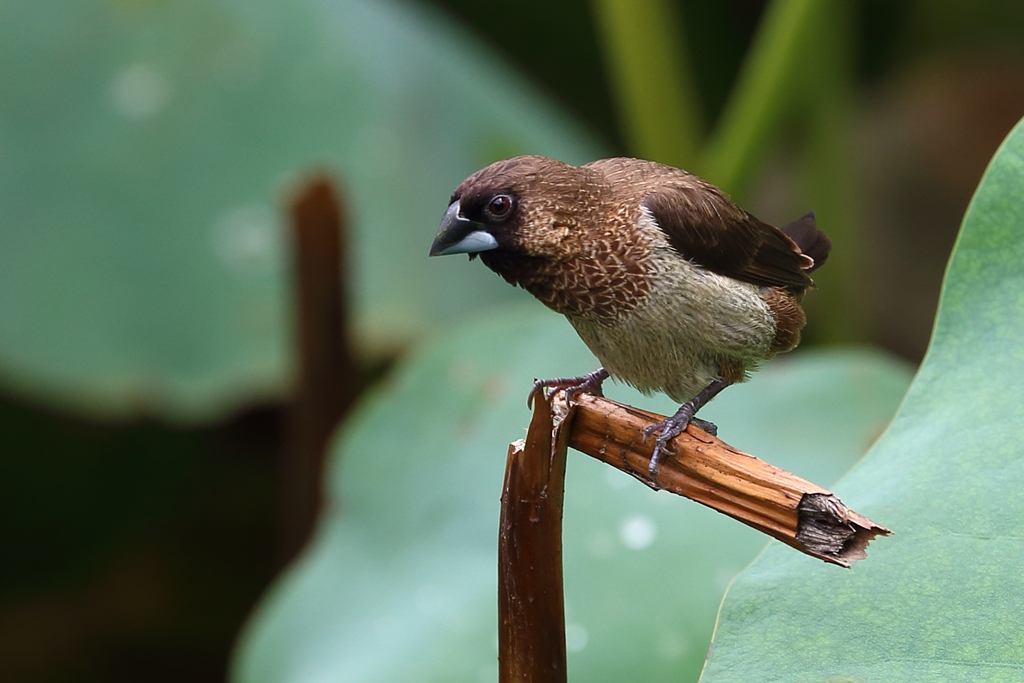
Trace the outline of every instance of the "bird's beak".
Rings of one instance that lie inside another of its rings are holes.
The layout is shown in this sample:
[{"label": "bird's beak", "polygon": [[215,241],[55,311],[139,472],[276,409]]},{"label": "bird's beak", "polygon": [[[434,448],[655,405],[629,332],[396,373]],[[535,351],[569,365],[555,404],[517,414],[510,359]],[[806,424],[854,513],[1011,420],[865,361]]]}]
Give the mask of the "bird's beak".
[{"label": "bird's beak", "polygon": [[456,200],[448,208],[443,219],[438,233],[430,248],[429,256],[446,255],[465,253],[472,254],[497,248],[498,243],[494,236],[485,230],[484,226],[476,222],[465,218],[460,215],[460,201]]}]

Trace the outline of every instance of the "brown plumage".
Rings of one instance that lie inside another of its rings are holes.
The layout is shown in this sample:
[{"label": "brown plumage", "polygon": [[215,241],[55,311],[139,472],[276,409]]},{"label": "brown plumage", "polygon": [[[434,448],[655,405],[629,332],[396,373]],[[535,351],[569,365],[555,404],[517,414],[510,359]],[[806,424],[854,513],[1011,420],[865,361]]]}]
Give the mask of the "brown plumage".
[{"label": "brown plumage", "polygon": [[430,255],[470,253],[509,282],[522,287],[567,318],[604,367],[585,377],[539,381],[534,391],[553,386],[600,392],[600,382],[609,375],[647,392],[662,391],[684,404],[676,415],[657,426],[658,437],[652,471],[667,440],[684,430],[696,411],[728,384],[742,381],[760,362],[797,346],[805,319],[799,300],[812,284],[809,273],[824,262],[831,245],[809,214],[781,230],[763,222],[738,207],[720,189],[685,171],[648,161],[625,158],[605,159],[577,167],[539,156],[525,156],[494,163],[466,179],[454,193]]}]

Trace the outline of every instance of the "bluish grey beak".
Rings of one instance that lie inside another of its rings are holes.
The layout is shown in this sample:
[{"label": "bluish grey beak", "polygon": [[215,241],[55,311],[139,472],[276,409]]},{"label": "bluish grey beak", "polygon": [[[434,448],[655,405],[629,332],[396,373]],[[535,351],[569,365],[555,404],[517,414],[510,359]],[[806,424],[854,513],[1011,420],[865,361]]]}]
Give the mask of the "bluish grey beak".
[{"label": "bluish grey beak", "polygon": [[494,236],[485,230],[484,226],[477,222],[466,219],[460,215],[460,201],[456,200],[448,208],[442,221],[440,229],[432,244],[429,254],[431,256],[465,253],[471,254],[498,248],[498,243]]}]

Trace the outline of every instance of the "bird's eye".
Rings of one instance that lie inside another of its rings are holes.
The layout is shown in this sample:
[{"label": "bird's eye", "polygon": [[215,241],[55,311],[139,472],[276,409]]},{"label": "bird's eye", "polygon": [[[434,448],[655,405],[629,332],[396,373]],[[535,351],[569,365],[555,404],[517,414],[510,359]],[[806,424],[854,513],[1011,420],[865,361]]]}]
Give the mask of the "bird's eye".
[{"label": "bird's eye", "polygon": [[510,213],[513,205],[513,201],[511,197],[507,195],[502,194],[494,196],[487,205],[487,213],[495,219],[501,220],[507,217]]}]

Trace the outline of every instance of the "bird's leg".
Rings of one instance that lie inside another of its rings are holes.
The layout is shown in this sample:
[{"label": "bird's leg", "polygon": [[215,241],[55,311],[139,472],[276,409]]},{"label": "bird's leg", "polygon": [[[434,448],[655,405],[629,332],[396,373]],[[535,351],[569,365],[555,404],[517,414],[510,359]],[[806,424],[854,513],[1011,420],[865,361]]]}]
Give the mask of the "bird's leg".
[{"label": "bird's leg", "polygon": [[713,381],[690,400],[683,404],[673,416],[644,430],[645,439],[658,432],[654,450],[649,465],[649,473],[653,476],[657,475],[660,455],[667,450],[667,442],[682,433],[691,422],[712,435],[717,435],[717,427],[711,423],[694,417],[695,413],[731,383],[720,378]]},{"label": "bird's leg", "polygon": [[535,381],[531,390],[528,395],[528,407],[532,407],[533,399],[546,388],[562,389],[566,390],[566,400],[568,405],[578,393],[584,392],[598,396],[603,396],[602,387],[603,381],[609,377],[609,374],[603,367],[581,376],[566,378],[555,378]]}]

